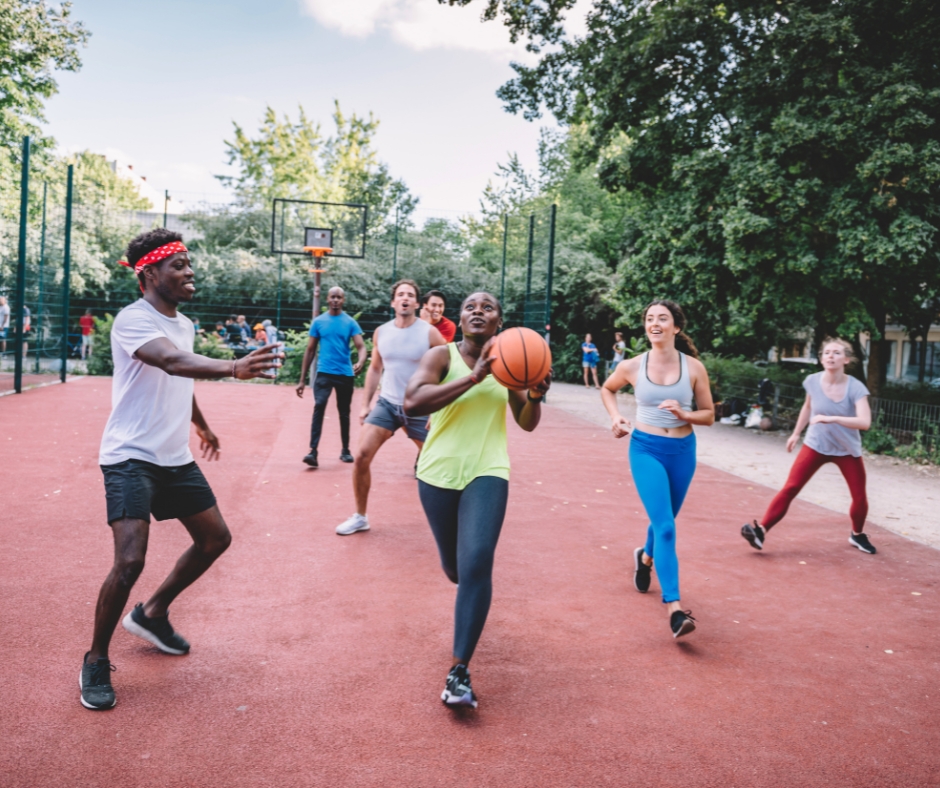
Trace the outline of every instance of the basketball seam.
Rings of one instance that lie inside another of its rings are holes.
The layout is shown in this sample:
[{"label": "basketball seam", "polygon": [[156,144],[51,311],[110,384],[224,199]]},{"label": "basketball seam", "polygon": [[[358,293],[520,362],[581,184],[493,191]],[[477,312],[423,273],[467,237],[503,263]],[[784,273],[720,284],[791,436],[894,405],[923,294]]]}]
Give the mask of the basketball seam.
[{"label": "basketball seam", "polygon": [[[500,342],[498,346],[500,359],[506,372],[513,381],[517,384],[524,383],[525,381],[520,379],[513,374],[503,355],[501,344]],[[524,335],[522,339],[524,358],[525,356],[525,349]],[[519,331],[518,327],[510,330],[514,330]],[[498,377],[494,375],[498,379]]]}]

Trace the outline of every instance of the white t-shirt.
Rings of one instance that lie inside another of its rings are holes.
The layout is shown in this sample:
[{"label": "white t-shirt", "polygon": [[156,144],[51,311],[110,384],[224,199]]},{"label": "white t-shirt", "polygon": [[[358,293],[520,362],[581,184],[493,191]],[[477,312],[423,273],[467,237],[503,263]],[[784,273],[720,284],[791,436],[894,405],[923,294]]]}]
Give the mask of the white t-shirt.
[{"label": "white t-shirt", "polygon": [[135,352],[153,339],[166,338],[181,350],[193,352],[195,331],[191,320],[179,312],[175,318],[165,317],[142,298],[119,311],[111,332],[111,341],[114,370],[112,388],[112,411],[102,438],[99,459],[99,465],[113,465],[129,459],[136,459],[167,467],[183,466],[193,461],[189,443],[194,383],[192,379],[169,375],[161,369],[146,364],[136,358]]},{"label": "white t-shirt", "polygon": [[4,329],[9,327],[10,321],[10,317],[11,311],[9,305],[5,304],[0,305],[0,330]]}]

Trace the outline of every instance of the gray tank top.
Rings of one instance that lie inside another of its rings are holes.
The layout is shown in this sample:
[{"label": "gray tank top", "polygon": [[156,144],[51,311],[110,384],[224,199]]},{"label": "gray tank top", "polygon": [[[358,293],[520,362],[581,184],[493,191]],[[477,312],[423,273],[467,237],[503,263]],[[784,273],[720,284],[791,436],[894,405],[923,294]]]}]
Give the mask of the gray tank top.
[{"label": "gray tank top", "polygon": [[406,328],[397,328],[393,320],[379,326],[377,344],[384,366],[380,396],[392,404],[402,406],[405,390],[410,379],[417,369],[422,356],[430,348],[429,337],[432,325],[417,318],[412,325]]},{"label": "gray tank top", "polygon": [[634,388],[637,407],[636,421],[652,426],[667,428],[673,428],[685,425],[689,423],[679,419],[672,413],[657,407],[664,401],[673,399],[679,402],[683,410],[690,410],[692,406],[693,391],[689,374],[686,354],[680,352],[680,377],[676,383],[669,385],[654,384],[649,378],[647,370],[648,352],[641,355],[640,368]]}]

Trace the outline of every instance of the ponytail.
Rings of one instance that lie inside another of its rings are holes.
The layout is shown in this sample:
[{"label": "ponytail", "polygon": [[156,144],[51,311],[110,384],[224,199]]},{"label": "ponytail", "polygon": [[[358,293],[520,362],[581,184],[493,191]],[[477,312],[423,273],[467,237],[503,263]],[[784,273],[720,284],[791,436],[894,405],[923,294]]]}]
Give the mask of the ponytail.
[{"label": "ponytail", "polygon": [[686,334],[684,330],[687,324],[687,319],[681,307],[675,302],[668,300],[656,300],[651,302],[643,309],[641,321],[645,326],[646,314],[651,307],[656,305],[663,306],[669,310],[673,317],[675,325],[680,329],[675,338],[675,345],[678,350],[697,359],[699,358],[699,352],[690,337]]},{"label": "ponytail", "polygon": [[675,339],[676,348],[682,352],[697,359],[699,358],[699,352],[691,339],[685,332],[680,330]]}]

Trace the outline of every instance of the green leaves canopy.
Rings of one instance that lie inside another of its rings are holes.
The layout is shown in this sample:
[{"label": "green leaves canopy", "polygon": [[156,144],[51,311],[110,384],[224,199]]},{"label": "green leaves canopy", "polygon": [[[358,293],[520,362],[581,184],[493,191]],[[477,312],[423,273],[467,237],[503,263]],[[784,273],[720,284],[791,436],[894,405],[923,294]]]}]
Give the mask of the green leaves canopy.
[{"label": "green leaves canopy", "polygon": [[[849,334],[883,326],[886,314],[902,316],[907,306],[938,292],[938,186],[940,178],[940,70],[940,16],[931,2],[874,0],[775,0],[717,3],[700,0],[595,0],[584,37],[550,47],[533,68],[516,64],[517,77],[498,91],[508,108],[536,118],[545,107],[565,123],[584,122],[590,130],[589,148],[605,188],[635,197],[627,211],[626,250],[613,303],[627,315],[633,315],[647,298],[669,296],[686,304],[699,343],[726,351],[754,351],[804,327]],[[504,18],[515,35],[528,35],[538,49],[552,43],[555,28],[573,1],[545,0],[520,16],[504,3]]]}]

